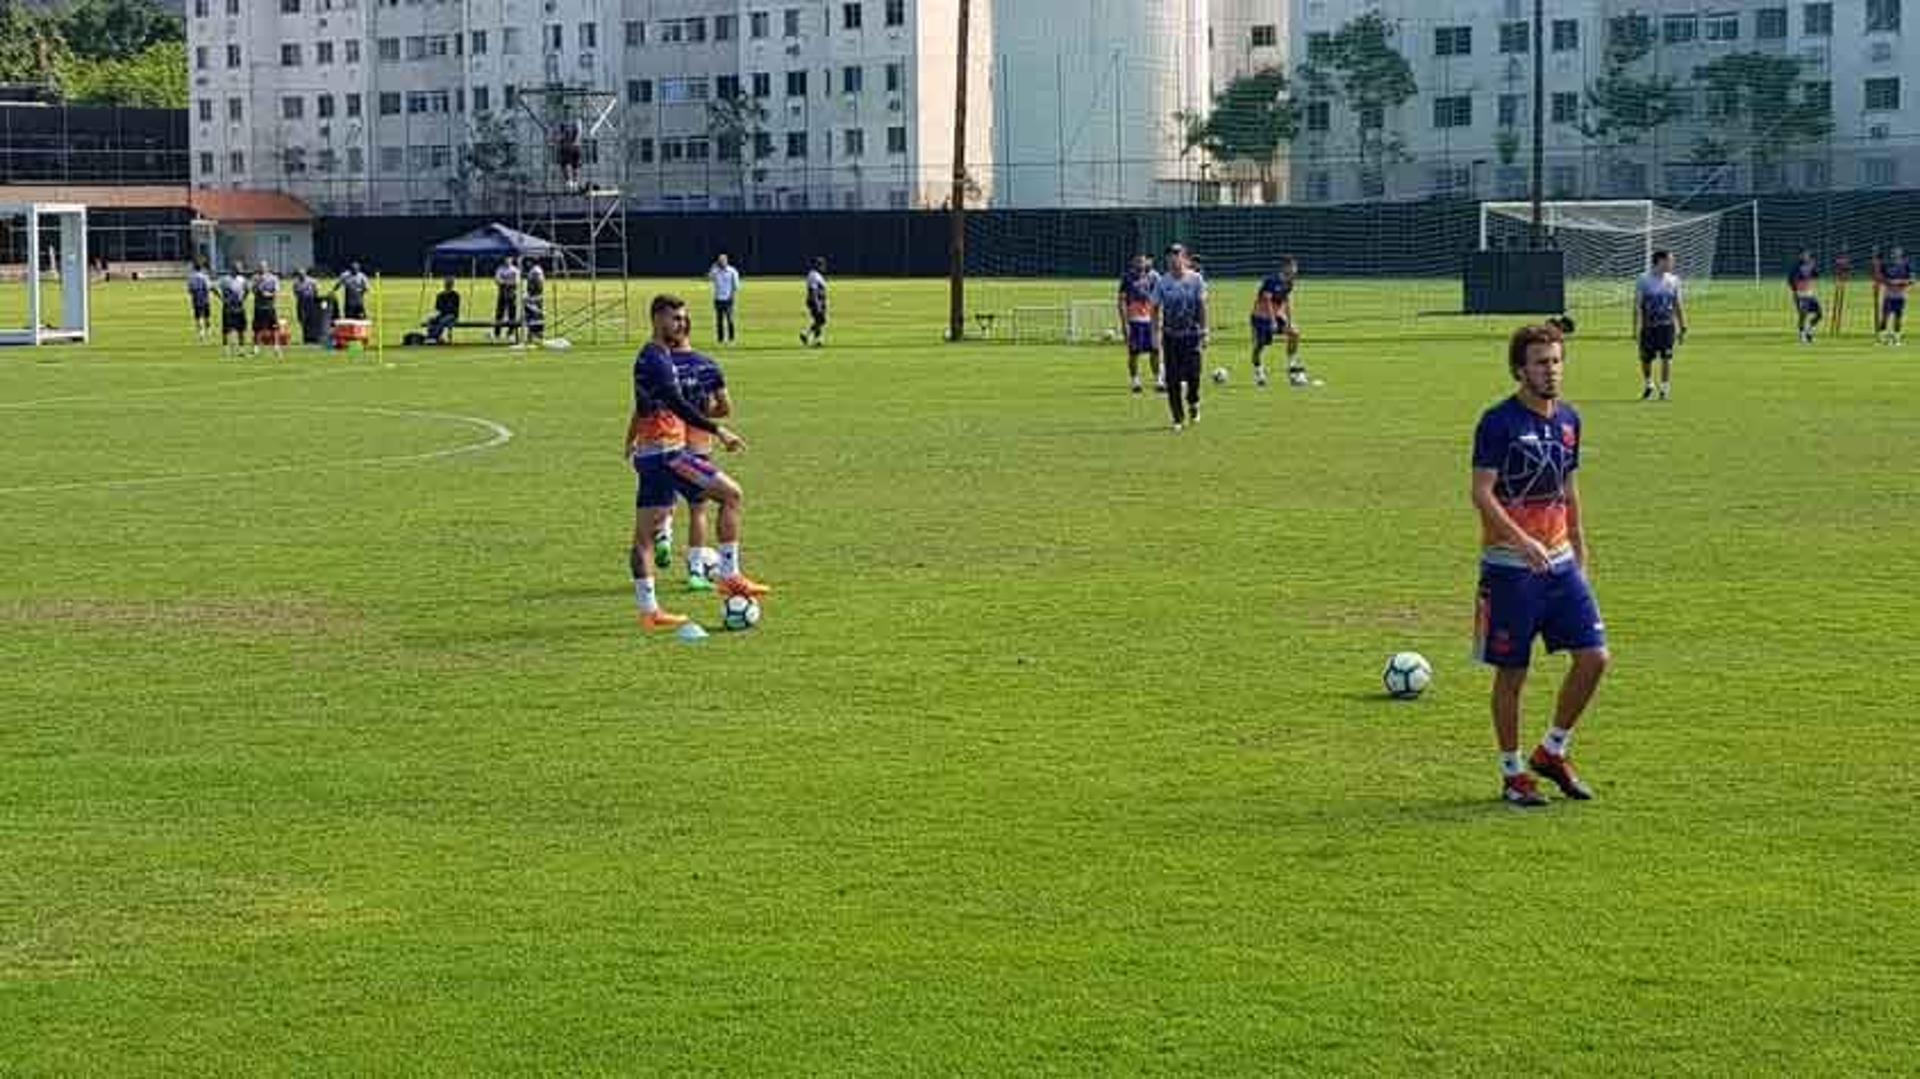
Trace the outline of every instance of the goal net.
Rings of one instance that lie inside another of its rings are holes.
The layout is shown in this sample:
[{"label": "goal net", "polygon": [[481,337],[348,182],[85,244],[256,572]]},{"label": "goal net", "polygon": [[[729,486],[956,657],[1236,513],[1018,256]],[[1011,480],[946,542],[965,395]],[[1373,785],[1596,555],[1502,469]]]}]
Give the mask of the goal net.
[{"label": "goal net", "polygon": [[[1710,294],[1716,281],[1755,282],[1760,272],[1760,239],[1756,201],[1711,211],[1671,210],[1650,200],[1544,201],[1541,211],[1542,242],[1564,253],[1570,308],[1582,302],[1630,297],[1634,280],[1648,269],[1654,251],[1670,251],[1691,295]],[[1479,249],[1491,250],[1532,247],[1532,204],[1517,201],[1480,203]]]}]

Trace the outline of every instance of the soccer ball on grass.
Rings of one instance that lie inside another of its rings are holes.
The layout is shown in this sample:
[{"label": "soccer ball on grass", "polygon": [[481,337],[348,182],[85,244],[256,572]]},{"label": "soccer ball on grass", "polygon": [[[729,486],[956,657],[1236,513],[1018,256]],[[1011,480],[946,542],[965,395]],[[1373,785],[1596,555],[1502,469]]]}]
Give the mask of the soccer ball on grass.
[{"label": "soccer ball on grass", "polygon": [[723,627],[730,631],[745,631],[753,628],[759,624],[762,613],[759,603],[752,596],[738,595],[727,596],[723,603],[722,620]]},{"label": "soccer ball on grass", "polygon": [[1382,679],[1385,690],[1392,697],[1399,700],[1409,700],[1419,697],[1432,682],[1432,668],[1428,661],[1416,652],[1401,652],[1390,657],[1383,672]]},{"label": "soccer ball on grass", "polygon": [[1211,374],[1211,378],[1214,383],[1219,385],[1223,385],[1227,383],[1229,379],[1229,373],[1227,369],[1223,367],[1216,367]]}]

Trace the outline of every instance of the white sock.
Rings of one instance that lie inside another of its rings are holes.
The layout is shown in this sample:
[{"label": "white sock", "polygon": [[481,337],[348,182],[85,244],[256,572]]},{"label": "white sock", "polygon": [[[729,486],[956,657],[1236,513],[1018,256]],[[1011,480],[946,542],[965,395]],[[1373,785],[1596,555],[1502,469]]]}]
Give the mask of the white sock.
[{"label": "white sock", "polygon": [[1545,736],[1541,744],[1547,751],[1555,756],[1563,757],[1567,755],[1572,735],[1572,729],[1552,727]]},{"label": "white sock", "polygon": [[722,543],[719,549],[720,565],[719,575],[724,580],[741,574],[741,568],[739,550],[739,543]]},{"label": "white sock", "polygon": [[1517,751],[1513,752],[1502,751],[1500,755],[1500,766],[1503,777],[1511,778],[1522,774],[1523,770],[1521,756]]},{"label": "white sock", "polygon": [[644,614],[656,613],[659,609],[654,580],[650,577],[634,579],[634,584],[636,603],[640,612]]},{"label": "white sock", "polygon": [[1660,393],[1664,398],[1670,394],[1670,383],[1666,382],[1662,382],[1660,385]]}]

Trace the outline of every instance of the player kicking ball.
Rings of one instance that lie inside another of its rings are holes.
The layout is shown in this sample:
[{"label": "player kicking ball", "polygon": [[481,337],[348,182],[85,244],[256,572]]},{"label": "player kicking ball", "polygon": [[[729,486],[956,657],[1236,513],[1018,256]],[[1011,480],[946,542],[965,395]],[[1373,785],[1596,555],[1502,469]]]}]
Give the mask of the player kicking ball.
[{"label": "player kicking ball", "polygon": [[1310,385],[1306,367],[1299,357],[1300,334],[1293,320],[1291,297],[1299,271],[1297,260],[1291,255],[1282,257],[1280,272],[1268,276],[1260,283],[1250,321],[1253,340],[1252,362],[1256,386],[1265,387],[1269,384],[1268,371],[1263,362],[1263,353],[1277,336],[1285,337],[1288,383],[1296,388]]},{"label": "player kicking ball", "polygon": [[1680,278],[1674,272],[1674,258],[1667,250],[1653,252],[1650,270],[1636,281],[1634,315],[1634,325],[1643,377],[1642,401],[1654,398],[1655,386],[1652,373],[1653,362],[1657,357],[1662,364],[1658,392],[1660,401],[1670,401],[1673,359],[1676,346],[1685,340],[1687,329]]},{"label": "player kicking ball", "polygon": [[689,622],[685,616],[665,611],[658,602],[653,565],[646,547],[669,524],[676,499],[698,494],[719,504],[719,591],[725,595],[762,596],[771,590],[745,576],[741,569],[740,536],[743,494],[739,485],[710,461],[686,452],[686,432],[690,427],[714,436],[729,453],[745,449],[745,442],[737,435],[707,418],[683,396],[672,359],[673,353],[689,349],[690,318],[683,299],[659,294],[649,306],[654,336],[638,353],[633,368],[634,405],[626,433],[625,450],[638,476],[635,520],[629,560],[640,624],[646,631],[675,630]]},{"label": "player kicking ball", "polygon": [[[1483,414],[1475,432],[1472,462],[1472,499],[1482,521],[1483,546],[1476,615],[1476,657],[1495,669],[1491,703],[1505,803],[1525,808],[1545,805],[1534,775],[1552,782],[1568,798],[1587,801],[1594,794],[1575,772],[1569,753],[1572,734],[1610,662],[1604,626],[1585,572],[1588,556],[1577,484],[1582,430],[1579,414],[1561,399],[1565,341],[1557,325],[1522,326],[1509,340],[1508,363],[1518,391]],[[1536,636],[1543,638],[1549,652],[1570,652],[1573,661],[1561,687],[1552,727],[1524,764],[1520,755],[1521,701]]]}]

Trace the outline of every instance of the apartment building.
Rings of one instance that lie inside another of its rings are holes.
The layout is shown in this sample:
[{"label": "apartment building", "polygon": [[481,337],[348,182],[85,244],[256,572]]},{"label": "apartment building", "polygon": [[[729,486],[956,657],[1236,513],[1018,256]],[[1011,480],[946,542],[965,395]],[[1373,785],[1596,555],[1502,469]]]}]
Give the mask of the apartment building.
[{"label": "apartment building", "polygon": [[[585,179],[623,189],[630,209],[902,208],[940,205],[950,193],[957,0],[478,0],[188,0],[194,184],[205,187],[278,187],[307,200],[324,213],[444,213],[497,208],[516,183],[538,190],[562,185],[551,145],[567,124],[582,132]],[[973,27],[975,86],[986,85],[991,11],[976,10]],[[991,148],[982,123],[969,158],[984,162]]]}]

